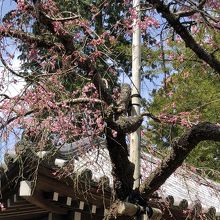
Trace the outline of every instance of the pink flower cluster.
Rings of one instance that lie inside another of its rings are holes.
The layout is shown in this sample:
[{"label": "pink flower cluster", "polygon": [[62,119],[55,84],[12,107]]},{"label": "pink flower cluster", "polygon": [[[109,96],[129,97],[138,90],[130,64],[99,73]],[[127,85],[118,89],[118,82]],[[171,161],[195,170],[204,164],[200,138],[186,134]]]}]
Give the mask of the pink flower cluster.
[{"label": "pink flower cluster", "polygon": [[25,4],[25,0],[17,0],[17,6],[18,10],[23,11],[25,11],[28,7],[26,3]]},{"label": "pink flower cluster", "polygon": [[4,206],[4,204],[0,202],[0,211],[5,211],[6,209]]},{"label": "pink flower cluster", "polygon": [[82,89],[82,97],[87,97],[91,98],[91,100],[95,98],[98,98],[99,96],[96,89],[95,85],[92,83],[88,83],[84,85]]},{"label": "pink flower cluster", "polygon": [[63,26],[63,24],[61,22],[57,21],[56,21],[52,23],[53,25],[54,30],[56,34],[60,35],[64,35],[68,33],[67,32]]},{"label": "pink flower cluster", "polygon": [[58,15],[56,14],[60,11],[59,10],[55,2],[56,1],[51,0],[47,0],[46,2],[45,0],[43,4],[41,4],[41,9],[45,11],[45,13],[46,13],[50,16]]},{"label": "pink flower cluster", "polygon": [[98,46],[102,44],[104,44],[104,39],[100,38],[96,39],[94,39],[89,43],[93,46]]},{"label": "pink flower cluster", "polygon": [[149,27],[153,27],[158,28],[159,26],[159,22],[157,21],[158,20],[152,17],[148,17],[146,16],[143,21],[139,21],[139,25],[142,31],[146,31]]},{"label": "pink flower cluster", "polygon": [[207,6],[213,9],[219,10],[220,6],[220,2],[217,0],[208,0],[206,3]]},{"label": "pink flower cluster", "polygon": [[162,113],[159,115],[159,118],[162,122],[170,124],[178,124],[184,127],[190,128],[192,125],[192,124],[189,119],[190,115],[190,112],[181,112],[176,115],[173,115]]}]

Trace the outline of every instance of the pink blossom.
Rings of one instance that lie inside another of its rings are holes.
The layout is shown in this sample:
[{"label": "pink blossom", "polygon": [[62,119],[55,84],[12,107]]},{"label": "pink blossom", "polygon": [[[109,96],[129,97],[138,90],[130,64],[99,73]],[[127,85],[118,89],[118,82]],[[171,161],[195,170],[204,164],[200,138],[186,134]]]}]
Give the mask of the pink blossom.
[{"label": "pink blossom", "polygon": [[26,9],[27,7],[26,2],[25,4],[25,0],[17,0],[17,4],[18,10],[22,11]]},{"label": "pink blossom", "polygon": [[170,97],[172,97],[174,93],[171,91],[166,94]]},{"label": "pink blossom", "polygon": [[0,211],[5,211],[6,209],[3,203],[0,202]]},{"label": "pink blossom", "polygon": [[98,45],[104,44],[104,39],[100,38],[96,39],[94,39],[89,43],[94,46],[100,46]]},{"label": "pink blossom", "polygon": [[112,134],[115,139],[117,136],[117,131],[113,130],[112,129]]},{"label": "pink blossom", "polygon": [[172,104],[172,108],[175,109],[176,109],[176,103],[174,101]]}]

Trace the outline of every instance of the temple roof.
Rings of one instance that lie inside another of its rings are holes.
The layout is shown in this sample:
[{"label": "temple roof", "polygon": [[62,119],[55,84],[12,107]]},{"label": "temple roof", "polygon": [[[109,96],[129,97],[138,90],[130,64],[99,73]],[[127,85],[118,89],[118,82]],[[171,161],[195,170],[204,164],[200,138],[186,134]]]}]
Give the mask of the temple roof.
[{"label": "temple roof", "polygon": [[[58,176],[60,179],[59,173],[64,173],[62,177],[73,176],[77,176],[82,179],[83,175],[90,178],[95,187],[100,187],[100,183],[104,181],[106,192],[111,192],[112,181],[111,168],[111,164],[107,149],[105,147],[105,140],[102,138],[96,140],[96,146],[99,142],[99,147],[93,147],[94,142],[90,138],[86,138],[70,144],[65,144],[59,148],[59,154],[54,154],[51,157],[51,152],[43,151],[35,152],[31,152],[31,157],[28,153],[29,157],[38,158],[41,169],[46,169],[50,174],[50,178],[54,179]],[[175,207],[184,212],[188,210],[189,211],[195,209],[195,206],[200,207],[200,213],[214,213],[214,216],[220,216],[220,184],[206,178],[204,178],[192,172],[187,166],[183,165],[175,171],[157,191],[150,200],[154,204],[159,202],[160,203],[170,207]],[[141,152],[141,165],[142,181],[160,164],[161,160],[156,157],[145,152]],[[14,166],[19,160],[19,156],[13,152],[8,154],[9,158],[8,166],[5,170],[6,173],[10,173]],[[68,171],[65,175],[65,167],[69,167]]]}]

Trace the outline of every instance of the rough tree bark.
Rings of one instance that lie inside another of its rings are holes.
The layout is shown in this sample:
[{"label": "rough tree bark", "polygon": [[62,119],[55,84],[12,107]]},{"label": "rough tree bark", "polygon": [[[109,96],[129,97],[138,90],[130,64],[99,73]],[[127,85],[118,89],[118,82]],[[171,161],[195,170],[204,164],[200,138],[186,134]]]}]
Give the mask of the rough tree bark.
[{"label": "rough tree bark", "polygon": [[220,126],[212,123],[204,122],[194,126],[188,131],[184,134],[176,141],[172,145],[172,150],[170,154],[167,158],[163,160],[160,166],[152,173],[150,175],[142,185],[141,188],[141,192],[146,196],[148,196],[158,189],[176,169],[181,166],[184,161],[191,151],[197,146],[199,142],[207,140],[220,141]]}]

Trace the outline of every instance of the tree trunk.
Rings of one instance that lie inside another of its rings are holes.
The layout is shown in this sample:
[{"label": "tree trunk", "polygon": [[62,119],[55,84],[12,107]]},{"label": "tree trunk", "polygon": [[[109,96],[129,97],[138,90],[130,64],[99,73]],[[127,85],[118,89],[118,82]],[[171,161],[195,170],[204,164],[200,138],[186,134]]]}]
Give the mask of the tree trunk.
[{"label": "tree trunk", "polygon": [[108,128],[107,127],[106,138],[107,142],[107,146],[112,164],[112,165],[113,187],[115,191],[115,197],[120,200],[123,200],[131,193],[133,185],[133,179],[134,165],[129,161],[128,156],[128,148],[126,142],[126,137],[125,133],[121,132],[118,132],[116,137],[113,137],[112,130]]}]

